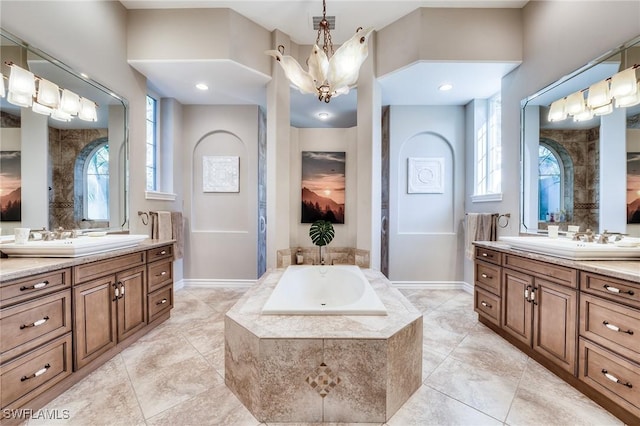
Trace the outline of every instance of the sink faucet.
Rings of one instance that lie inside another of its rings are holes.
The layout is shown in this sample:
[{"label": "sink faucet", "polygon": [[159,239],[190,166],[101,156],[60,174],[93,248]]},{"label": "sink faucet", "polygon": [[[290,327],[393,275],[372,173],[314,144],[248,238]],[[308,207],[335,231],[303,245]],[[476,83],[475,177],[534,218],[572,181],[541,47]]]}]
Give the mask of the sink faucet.
[{"label": "sink faucet", "polygon": [[[592,242],[594,241],[593,236],[593,232],[589,229],[588,229],[584,232],[576,232],[573,236],[572,240],[577,241]],[[580,238],[583,237],[585,238]]]},{"label": "sink faucet", "polygon": [[619,241],[623,238],[622,237],[623,234],[615,232],[609,232],[605,229],[598,237],[596,242],[599,244],[607,244],[609,241],[609,237],[616,235],[614,241]]}]

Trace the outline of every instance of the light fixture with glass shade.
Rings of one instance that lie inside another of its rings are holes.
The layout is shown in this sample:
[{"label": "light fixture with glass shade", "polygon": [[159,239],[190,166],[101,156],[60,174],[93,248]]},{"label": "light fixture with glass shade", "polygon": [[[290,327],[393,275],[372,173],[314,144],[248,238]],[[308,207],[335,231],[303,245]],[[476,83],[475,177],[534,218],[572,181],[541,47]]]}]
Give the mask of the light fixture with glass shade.
[{"label": "light fixture with glass shade", "polygon": [[63,89],[61,98],[60,107],[59,106],[60,111],[68,115],[77,115],[80,110],[80,97],[75,93],[67,89]]},{"label": "light fixture with glass shade", "polygon": [[621,107],[631,107],[640,104],[640,81],[636,85],[636,92],[627,96],[617,97],[615,99],[615,106],[620,108]]},{"label": "light fixture with glass shade", "polygon": [[634,66],[626,69],[612,76],[611,81],[610,92],[611,96],[617,99],[636,94],[638,90],[636,74],[636,66]]},{"label": "light fixture with glass shade", "polygon": [[88,99],[84,98],[80,98],[80,111],[78,112],[78,116],[81,120],[90,121],[97,121],[97,108],[96,104],[92,101]]},{"label": "light fixture with glass shade", "polygon": [[53,109],[58,108],[60,103],[60,91],[58,85],[49,81],[45,79],[39,79],[38,83],[38,87],[37,96],[36,102],[41,105]]},{"label": "light fixture with glass shade", "polygon": [[582,113],[587,109],[582,91],[579,91],[567,96],[566,101],[565,110],[568,115],[574,116]]},{"label": "light fixture with glass shade", "polygon": [[[318,24],[316,41],[307,62],[309,71],[305,71],[293,57],[284,54],[284,46],[280,44],[276,50],[269,50],[264,52],[274,57],[280,64],[289,80],[301,93],[317,94],[319,100],[329,103],[331,98],[348,93],[351,87],[356,84],[361,66],[368,55],[368,41],[373,29],[358,28],[353,36],[334,52],[330,30],[330,24],[326,16],[326,1],[323,0],[323,14]],[[323,47],[319,47],[321,35],[323,39]]]},{"label": "light fixture with glass shade", "polygon": [[588,108],[586,108],[581,112],[574,115],[573,116],[573,121],[577,122],[590,120],[594,117],[594,113],[592,109]]},{"label": "light fixture with glass shade", "polygon": [[552,122],[561,121],[567,118],[567,114],[565,109],[566,101],[565,97],[555,101],[551,104],[548,115],[548,120]]},{"label": "light fixture with glass shade", "polygon": [[609,82],[606,80],[602,80],[602,81],[595,83],[589,87],[588,91],[587,100],[587,106],[590,108],[595,109],[603,107],[611,103],[611,97],[609,87]]}]

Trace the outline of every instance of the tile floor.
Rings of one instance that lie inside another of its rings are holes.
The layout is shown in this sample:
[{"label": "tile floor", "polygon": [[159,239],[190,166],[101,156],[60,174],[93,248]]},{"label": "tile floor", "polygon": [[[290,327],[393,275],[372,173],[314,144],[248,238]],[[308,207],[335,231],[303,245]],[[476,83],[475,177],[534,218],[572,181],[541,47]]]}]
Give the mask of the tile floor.
[{"label": "tile floor", "polygon": [[[256,426],[260,424],[224,385],[224,313],[242,295],[243,290],[187,288],[176,291],[172,317],[46,406],[46,410],[67,410],[70,419],[58,422],[29,420],[28,424],[119,425],[241,425]],[[479,323],[472,307],[472,295],[457,290],[401,290],[424,314],[423,385],[389,421],[388,426],[429,425],[621,425],[621,422]]]}]

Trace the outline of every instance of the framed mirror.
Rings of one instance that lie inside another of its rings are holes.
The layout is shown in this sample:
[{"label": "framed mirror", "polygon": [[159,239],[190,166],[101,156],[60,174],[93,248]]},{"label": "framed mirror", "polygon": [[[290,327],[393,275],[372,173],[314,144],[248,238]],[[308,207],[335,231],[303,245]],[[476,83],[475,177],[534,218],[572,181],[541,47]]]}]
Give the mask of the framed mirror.
[{"label": "framed mirror", "polygon": [[624,70],[635,69],[626,73],[635,74],[637,88],[637,67],[640,62],[640,36],[614,49],[525,99],[521,103],[521,201],[520,216],[522,233],[544,233],[549,224],[559,225],[561,231],[567,231],[570,225],[578,226],[581,231],[601,232],[605,230],[635,235],[640,233],[640,224],[635,223],[634,210],[640,216],[640,105],[620,107],[617,100],[609,95],[609,104],[602,108],[601,115],[592,114],[587,105],[584,116],[562,113],[550,119],[551,104],[569,106],[571,96],[588,104],[590,91],[596,96],[596,83],[610,87],[611,78]]},{"label": "framed mirror", "polygon": [[[128,132],[127,128],[128,104],[123,97],[5,31],[0,29],[1,42],[0,61],[6,95],[0,99],[0,153],[2,173],[0,183],[1,235],[12,235],[16,227],[57,229],[61,227],[66,230],[79,229],[128,230]],[[40,91],[51,81],[62,98],[66,91],[70,92],[95,108],[95,116],[88,119],[80,113],[54,118],[50,109],[42,111],[20,104],[10,93],[9,81],[15,66],[32,74],[37,91],[31,100],[35,106]]]}]

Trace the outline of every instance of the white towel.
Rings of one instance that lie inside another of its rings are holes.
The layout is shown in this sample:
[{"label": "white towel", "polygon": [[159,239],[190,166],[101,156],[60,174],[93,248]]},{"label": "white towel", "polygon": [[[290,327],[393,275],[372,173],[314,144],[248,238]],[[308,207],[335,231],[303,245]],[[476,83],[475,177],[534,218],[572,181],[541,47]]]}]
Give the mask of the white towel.
[{"label": "white towel", "polygon": [[474,255],[474,250],[473,241],[475,241],[479,222],[480,215],[477,213],[468,213],[466,217],[465,226],[465,256],[469,259],[473,259]]}]

